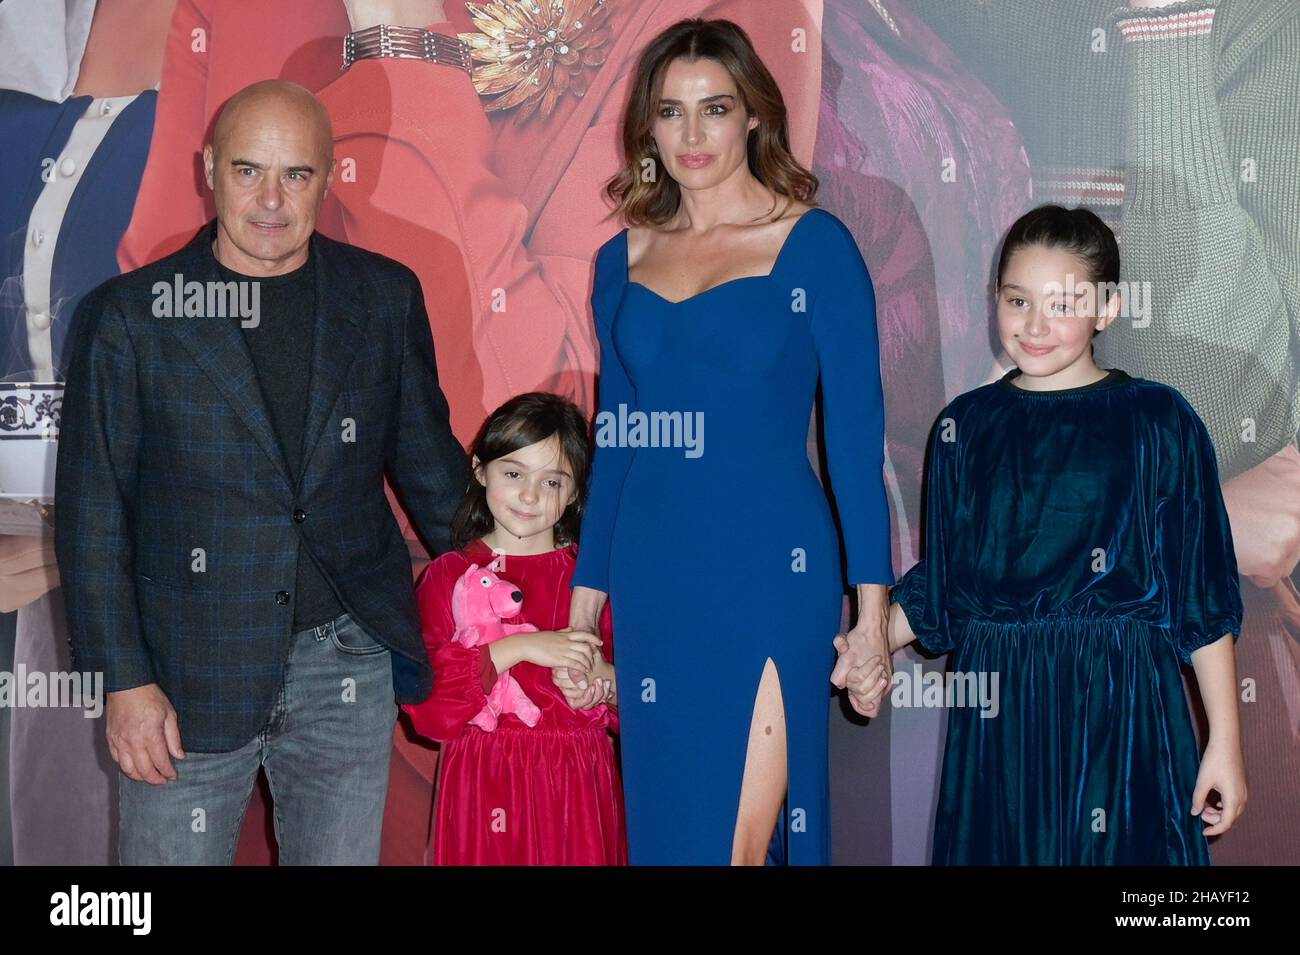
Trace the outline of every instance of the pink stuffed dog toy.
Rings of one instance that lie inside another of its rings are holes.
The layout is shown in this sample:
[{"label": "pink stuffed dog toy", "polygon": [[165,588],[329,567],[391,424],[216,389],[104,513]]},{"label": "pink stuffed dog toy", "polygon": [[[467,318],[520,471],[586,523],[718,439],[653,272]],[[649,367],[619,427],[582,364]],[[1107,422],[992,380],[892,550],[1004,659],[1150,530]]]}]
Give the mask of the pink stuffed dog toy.
[{"label": "pink stuffed dog toy", "polygon": [[[453,587],[452,612],[457,629],[452,639],[466,647],[486,645],[516,633],[537,632],[538,628],[530,624],[505,624],[501,619],[519,614],[522,606],[522,593],[512,584],[500,578],[489,568],[473,563]],[[483,707],[469,722],[488,732],[495,730],[500,716],[512,713],[529,727],[535,726],[540,716],[540,710],[507,671],[500,674]]]}]

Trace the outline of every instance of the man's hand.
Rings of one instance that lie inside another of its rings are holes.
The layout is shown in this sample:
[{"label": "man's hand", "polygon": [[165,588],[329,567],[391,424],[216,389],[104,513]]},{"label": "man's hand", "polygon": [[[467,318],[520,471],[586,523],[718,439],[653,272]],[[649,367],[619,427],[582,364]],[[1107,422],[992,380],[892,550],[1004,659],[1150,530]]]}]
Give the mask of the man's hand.
[{"label": "man's hand", "polygon": [[107,740],[111,756],[125,774],[133,780],[161,784],[178,777],[169,757],[182,760],[186,758],[181,742],[177,714],[158,684],[154,683],[130,689],[107,693]]}]

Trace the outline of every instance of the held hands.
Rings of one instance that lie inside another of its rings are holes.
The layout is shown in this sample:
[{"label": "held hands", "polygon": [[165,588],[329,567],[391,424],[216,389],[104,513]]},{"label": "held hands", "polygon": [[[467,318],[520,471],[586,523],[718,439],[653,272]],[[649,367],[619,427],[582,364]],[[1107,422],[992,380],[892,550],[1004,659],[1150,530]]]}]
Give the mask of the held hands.
[{"label": "held hands", "polygon": [[829,681],[837,687],[847,689],[850,702],[856,712],[867,717],[878,717],[883,694],[892,681],[892,665],[888,634],[889,604],[877,602],[876,606],[863,609],[855,626],[846,633],[837,635],[833,643],[839,655]]},{"label": "held hands", "polygon": [[[837,634],[833,642],[839,654],[830,681],[838,687],[847,689],[850,703],[856,712],[865,717],[875,717],[879,715],[881,699],[892,678],[892,663],[889,657],[880,653],[878,649],[854,650],[848,638],[853,634]],[[870,653],[861,664],[854,665],[851,661],[862,658],[865,653]]]},{"label": "held hands", "polygon": [[162,784],[178,777],[169,757],[181,760],[187,758],[181,743],[177,714],[158,684],[154,683],[126,690],[107,693],[106,711],[107,720],[106,737],[111,756],[128,778],[153,784]]},{"label": "held hands", "polygon": [[[552,679],[574,709],[589,709],[603,702],[617,706],[617,690],[613,666],[605,662],[599,654],[593,654],[591,666],[582,668],[566,667],[553,670]],[[607,592],[583,586],[574,586],[570,603],[569,631],[593,636],[600,631],[598,621],[608,598]]]},{"label": "held hands", "polygon": [[[600,654],[595,653],[591,666],[586,668],[558,667],[552,670],[552,682],[560,688],[569,704],[573,709],[589,709],[601,703],[617,705],[614,669]],[[572,632],[595,636],[589,632],[567,628]]]}]

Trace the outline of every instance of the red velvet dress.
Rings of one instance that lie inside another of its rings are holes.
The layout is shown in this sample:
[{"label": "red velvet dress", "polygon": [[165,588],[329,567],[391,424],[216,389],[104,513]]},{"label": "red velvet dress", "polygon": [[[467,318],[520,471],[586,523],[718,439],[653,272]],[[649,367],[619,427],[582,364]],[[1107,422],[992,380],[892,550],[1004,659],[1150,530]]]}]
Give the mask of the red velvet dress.
[{"label": "red velvet dress", "polygon": [[[625,865],[627,860],[622,793],[611,733],[618,730],[618,709],[604,704],[583,711],[571,708],[546,668],[523,660],[509,671],[542,713],[536,726],[530,728],[512,714],[505,715],[492,733],[467,724],[481,709],[498,676],[487,647],[466,648],[452,641],[451,590],[472,562],[487,566],[497,556],[479,539],[463,550],[441,554],[422,576],[416,588],[424,637],[434,671],[433,692],[424,703],[404,706],[419,733],[443,743],[434,824],[434,865]],[[529,623],[541,630],[558,630],[568,626],[570,583],[577,549],[566,547],[534,556],[505,556],[496,573],[523,591],[522,612],[506,623]],[[599,620],[603,657],[613,660],[609,604]]]}]

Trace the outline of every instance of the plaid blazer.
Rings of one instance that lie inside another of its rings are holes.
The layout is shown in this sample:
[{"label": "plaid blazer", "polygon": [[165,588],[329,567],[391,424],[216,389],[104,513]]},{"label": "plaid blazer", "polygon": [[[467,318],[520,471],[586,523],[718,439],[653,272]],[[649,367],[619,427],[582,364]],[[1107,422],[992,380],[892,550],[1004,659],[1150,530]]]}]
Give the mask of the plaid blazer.
[{"label": "plaid blazer", "polygon": [[431,556],[449,549],[449,525],[470,480],[465,452],[450,430],[422,289],[414,272],[392,259],[315,234],[311,237],[317,307],[300,478],[292,481],[235,311],[203,293],[175,315],[187,282],[220,283],[213,253],[214,219],[180,252],[110,280],[87,295],[77,310],[59,432],[55,496],[55,539],[74,667],[103,673],[107,693],[157,682],[175,707],[186,750],[217,753],[241,747],[264,726],[277,697],[290,647],[298,553],[317,562],[345,608],[371,636],[391,649],[397,703],[425,700],[433,682],[415,603],[409,552],[384,492],[385,471]]}]

